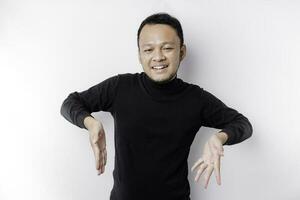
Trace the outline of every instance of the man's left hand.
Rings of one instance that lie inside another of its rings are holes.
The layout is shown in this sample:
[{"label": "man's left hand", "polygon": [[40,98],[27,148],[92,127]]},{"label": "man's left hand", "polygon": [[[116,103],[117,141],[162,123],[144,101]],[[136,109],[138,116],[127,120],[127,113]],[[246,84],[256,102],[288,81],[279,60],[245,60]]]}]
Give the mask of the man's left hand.
[{"label": "man's left hand", "polygon": [[218,184],[221,185],[220,166],[220,156],[224,156],[224,152],[223,145],[225,143],[226,139],[224,141],[224,135],[223,131],[213,135],[205,144],[202,156],[193,166],[190,171],[194,171],[196,167],[197,169],[197,173],[194,181],[198,181],[201,175],[204,173],[205,183],[205,189],[207,189],[208,183],[211,175],[214,170],[215,170],[216,179]]}]

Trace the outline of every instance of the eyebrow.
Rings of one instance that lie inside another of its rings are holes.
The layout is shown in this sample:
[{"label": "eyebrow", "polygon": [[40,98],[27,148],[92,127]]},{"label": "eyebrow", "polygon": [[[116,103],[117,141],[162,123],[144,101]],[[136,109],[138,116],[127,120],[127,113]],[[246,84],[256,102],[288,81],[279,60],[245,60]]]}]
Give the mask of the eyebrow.
[{"label": "eyebrow", "polygon": [[[165,41],[167,42],[163,42],[160,44],[176,44],[174,42],[170,41]],[[142,47],[151,45],[154,43],[149,43],[141,45]]]}]

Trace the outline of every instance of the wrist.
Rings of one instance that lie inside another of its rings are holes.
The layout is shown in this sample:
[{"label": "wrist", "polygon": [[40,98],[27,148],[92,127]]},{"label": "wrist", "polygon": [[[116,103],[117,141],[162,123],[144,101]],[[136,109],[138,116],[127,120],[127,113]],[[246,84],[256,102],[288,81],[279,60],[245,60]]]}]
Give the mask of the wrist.
[{"label": "wrist", "polygon": [[222,144],[224,144],[227,140],[228,139],[228,135],[224,132],[220,131],[222,132],[219,132],[216,134],[219,139],[220,139]]},{"label": "wrist", "polygon": [[99,123],[96,119],[90,116],[88,116],[84,118],[84,124],[86,128],[90,131],[96,124],[97,126],[97,123]]}]

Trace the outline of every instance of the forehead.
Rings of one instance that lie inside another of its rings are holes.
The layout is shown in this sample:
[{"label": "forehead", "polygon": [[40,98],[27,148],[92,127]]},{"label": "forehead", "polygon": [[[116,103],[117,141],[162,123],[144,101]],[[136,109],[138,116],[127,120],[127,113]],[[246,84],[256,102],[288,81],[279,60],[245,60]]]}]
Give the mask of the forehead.
[{"label": "forehead", "polygon": [[156,24],[152,25],[146,24],[142,29],[140,33],[140,39],[139,37],[140,46],[154,45],[159,44],[175,44],[179,42],[180,42],[180,40],[174,28],[168,25],[162,24]]}]

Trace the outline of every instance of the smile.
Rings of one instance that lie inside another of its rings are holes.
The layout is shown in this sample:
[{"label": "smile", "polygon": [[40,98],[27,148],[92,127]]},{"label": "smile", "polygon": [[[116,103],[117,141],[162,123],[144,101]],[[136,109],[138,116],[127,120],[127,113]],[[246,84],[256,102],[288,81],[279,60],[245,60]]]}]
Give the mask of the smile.
[{"label": "smile", "polygon": [[157,66],[152,66],[152,69],[159,70],[161,70],[168,67],[168,65],[155,65]]}]

